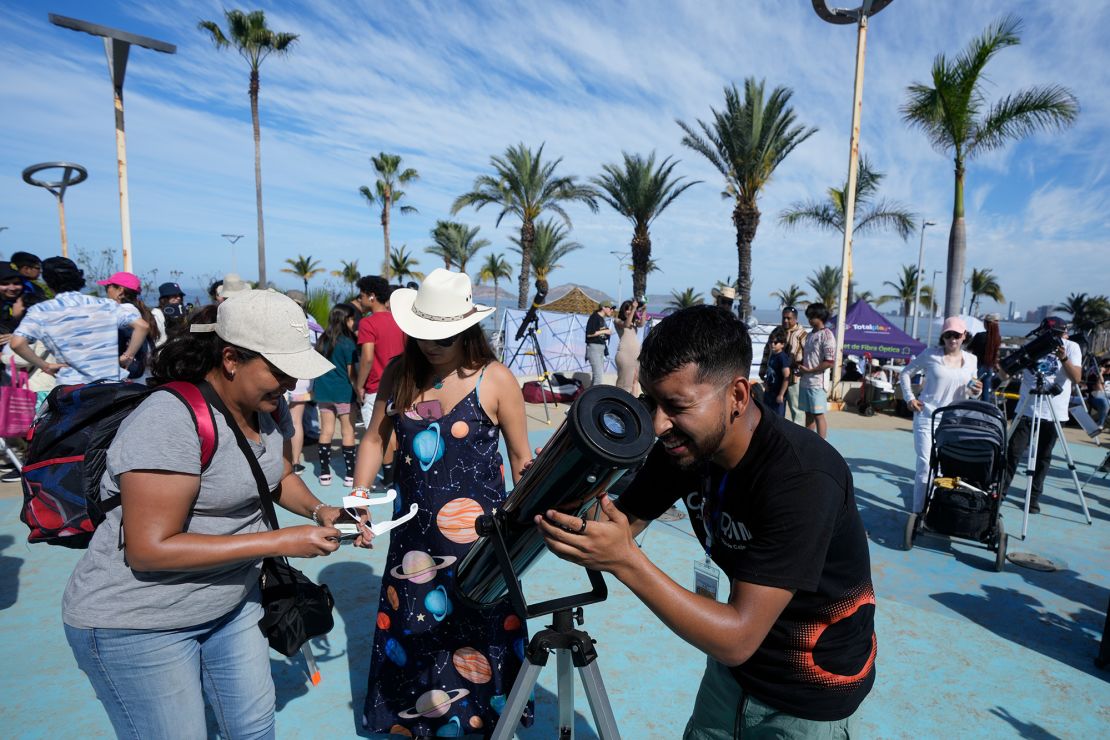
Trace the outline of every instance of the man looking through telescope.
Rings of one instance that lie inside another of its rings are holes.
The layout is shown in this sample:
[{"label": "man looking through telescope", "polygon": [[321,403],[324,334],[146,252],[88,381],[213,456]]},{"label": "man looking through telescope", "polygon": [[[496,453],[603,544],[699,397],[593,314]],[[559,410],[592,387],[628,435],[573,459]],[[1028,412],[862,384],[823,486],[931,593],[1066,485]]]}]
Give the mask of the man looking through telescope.
[{"label": "man looking through telescope", "polygon": [[[591,569],[609,572],[631,589],[672,631],[707,654],[707,666],[684,737],[690,740],[730,737],[739,730],[794,737],[851,732],[855,712],[874,684],[874,603],[866,535],[855,504],[851,473],[840,454],[819,436],[765,411],[752,397],[748,378],[753,348],[746,328],[736,315],[716,307],[700,306],[678,311],[659,323],[642,345],[639,374],[658,440],[646,463],[615,506],[606,494],[599,499],[603,518],[593,522],[552,511],[535,518],[550,550],[560,557]],[[681,497],[685,501],[695,533],[707,552],[705,562],[695,566],[696,592],[685,589],[652,564],[633,538]],[[718,602],[716,563],[730,580],[726,604]]]},{"label": "man looking through telescope", "polygon": [[[1033,477],[1029,508],[1030,513],[1040,513],[1039,501],[1058,435],[1053,420],[1053,413],[1062,425],[1068,418],[1068,407],[1072,392],[1072,383],[1078,383],[1081,378],[1082,354],[1079,345],[1068,338],[1068,325],[1062,318],[1049,315],[1033,333],[1039,338],[1049,333],[1057,339],[1056,346],[1041,358],[1035,358],[1034,366],[1022,368],[1019,407],[1024,410],[1011,435],[1007,451],[1006,474],[1003,491],[1007,491],[1020,461],[1024,457],[1031,442],[1036,445],[1036,465]],[[1038,374],[1043,380],[1044,388],[1051,394],[1046,403],[1040,406],[1038,416],[1047,423],[1040,424],[1036,441],[1031,439],[1034,404],[1029,395],[1037,388]],[[1009,377],[1005,368],[1010,364],[1004,360],[998,372],[1005,382]],[[1010,365],[1011,374],[1016,369]]]}]

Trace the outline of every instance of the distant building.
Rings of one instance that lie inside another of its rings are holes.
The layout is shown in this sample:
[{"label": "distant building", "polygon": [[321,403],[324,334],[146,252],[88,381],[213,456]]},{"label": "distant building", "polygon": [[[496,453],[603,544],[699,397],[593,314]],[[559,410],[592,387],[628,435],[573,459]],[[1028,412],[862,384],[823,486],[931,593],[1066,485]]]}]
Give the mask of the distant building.
[{"label": "distant building", "polygon": [[1025,319],[1026,323],[1039,323],[1051,313],[1053,309],[1051,305],[1042,305],[1036,309],[1026,312]]}]

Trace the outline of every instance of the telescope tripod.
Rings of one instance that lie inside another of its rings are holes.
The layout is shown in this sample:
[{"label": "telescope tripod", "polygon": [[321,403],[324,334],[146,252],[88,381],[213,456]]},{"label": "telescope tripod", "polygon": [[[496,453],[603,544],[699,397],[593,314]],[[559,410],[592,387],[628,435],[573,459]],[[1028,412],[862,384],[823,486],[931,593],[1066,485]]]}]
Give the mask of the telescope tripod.
[{"label": "telescope tripod", "polygon": [[1014,430],[1021,421],[1025,408],[1032,401],[1032,410],[1030,436],[1025,473],[1027,478],[1025,496],[1021,539],[1026,540],[1034,478],[1037,472],[1037,456],[1040,430],[1043,422],[1042,415],[1047,408],[1058,438],[1063,446],[1068,468],[1071,474],[1082,510],[1088,524],[1092,525],[1092,520],[1078,476],[1077,469],[1061,425],[1051,401],[1052,391],[1045,387],[1045,379],[1043,374],[1038,372],[1036,376],[1036,385],[1027,396],[1023,405],[1015,411]]},{"label": "telescope tripod", "polygon": [[[586,631],[574,627],[583,623],[583,609],[578,607],[561,609],[554,612],[552,624],[532,637],[525,651],[525,662],[507,699],[501,718],[510,719],[520,716],[551,653],[555,652],[557,665],[558,718],[559,726],[557,737],[561,740],[571,740],[574,736],[574,678],[572,667],[577,671],[583,685],[599,737],[603,740],[619,740],[620,735],[596,660],[595,642]],[[515,723],[504,721],[499,723],[493,736],[493,740],[511,740],[515,731]]]},{"label": "telescope tripod", "polygon": [[[540,381],[541,386],[545,383],[552,399],[552,405],[557,405],[555,392],[551,380],[551,374],[548,369],[547,363],[538,340],[536,328],[538,320],[534,318],[527,326],[527,330],[521,339],[512,357],[506,365],[510,368],[527,344],[530,348],[531,353],[537,360],[540,370]],[[546,395],[541,387],[541,397],[545,412],[545,420],[548,425],[552,422]]]}]

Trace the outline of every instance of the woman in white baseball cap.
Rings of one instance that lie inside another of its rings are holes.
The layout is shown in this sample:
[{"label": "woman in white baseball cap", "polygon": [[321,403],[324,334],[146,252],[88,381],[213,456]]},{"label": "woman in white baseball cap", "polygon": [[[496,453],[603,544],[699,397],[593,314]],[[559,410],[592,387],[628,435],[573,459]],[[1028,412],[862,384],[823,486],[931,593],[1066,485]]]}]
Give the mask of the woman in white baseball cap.
[{"label": "woman in white baseball cap", "polygon": [[[108,451],[102,486],[106,500],[119,497],[120,505],[108,511],[69,580],[63,599],[64,630],[80,668],[86,673],[119,736],[201,737],[207,734],[203,695],[218,697],[221,734],[228,737],[273,737],[275,700],[267,640],[257,625],[263,614],[259,593],[260,561],[267,556],[315,557],[336,551],[340,532],[332,526],[343,510],[322,504],[292,471],[288,445],[289,413],[282,396],[300,378],[314,378],[333,366],[312,349],[303,311],[290,299],[272,291],[251,291],[201,311],[187,332],[178,333],[157,351],[154,363],[155,382],[184,381],[199,385],[212,407],[211,420],[170,392],[153,392],[123,420]],[[253,455],[277,504],[315,523],[271,530],[264,519],[256,479],[243,447]],[[202,441],[214,438],[216,447],[202,466]],[[368,529],[359,543],[369,545]]]},{"label": "woman in white baseball cap", "polygon": [[[404,352],[386,367],[356,465],[354,496],[366,496],[382,462],[386,443],[396,434],[395,481],[401,512],[418,505],[414,520],[391,530],[388,556],[382,578],[379,611],[391,619],[375,632],[368,690],[363,712],[364,729],[372,733],[398,733],[398,724],[413,736],[430,736],[457,717],[462,726],[492,728],[498,720],[496,694],[514,681],[521,664],[511,644],[528,636],[507,603],[484,612],[457,603],[429,601],[427,582],[435,569],[436,584],[451,594],[453,573],[447,566],[464,558],[475,540],[473,519],[502,505],[505,498],[505,468],[497,445],[504,432],[512,477],[517,480],[530,459],[523,399],[518,382],[508,368],[496,362],[480,323],[493,309],[473,303],[471,282],[467,275],[436,268],[418,289],[396,289],[389,298],[396,324],[409,336]],[[493,679],[468,685],[468,706],[438,716],[397,714],[397,707],[412,705],[412,685],[435,686],[457,682],[451,657],[464,647],[485,656],[503,656],[491,661]],[[428,604],[434,630],[423,620],[430,615],[396,608],[396,604]],[[393,660],[398,650],[409,655],[420,654],[423,669],[411,661],[401,666]],[[531,708],[527,709],[525,724],[530,724]]]}]

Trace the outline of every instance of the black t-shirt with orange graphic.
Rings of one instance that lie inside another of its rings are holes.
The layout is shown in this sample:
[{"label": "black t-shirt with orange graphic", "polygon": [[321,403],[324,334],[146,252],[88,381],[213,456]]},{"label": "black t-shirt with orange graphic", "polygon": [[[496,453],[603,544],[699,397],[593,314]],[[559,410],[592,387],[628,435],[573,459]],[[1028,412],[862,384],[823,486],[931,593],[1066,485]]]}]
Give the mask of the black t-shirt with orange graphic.
[{"label": "black t-shirt with orange graphic", "polygon": [[686,503],[697,538],[710,548],[712,559],[731,580],[793,590],[794,595],[752,658],[730,670],[743,688],[772,707],[805,719],[826,721],[842,719],[853,714],[873,686],[875,673],[874,597],[866,533],[856,506],[851,473],[841,455],[820,436],[764,411],[744,459],[728,473],[710,464],[699,470],[680,471],[657,444],[644,467],[619,498],[618,507],[641,519],[656,519],[680,498]]}]

